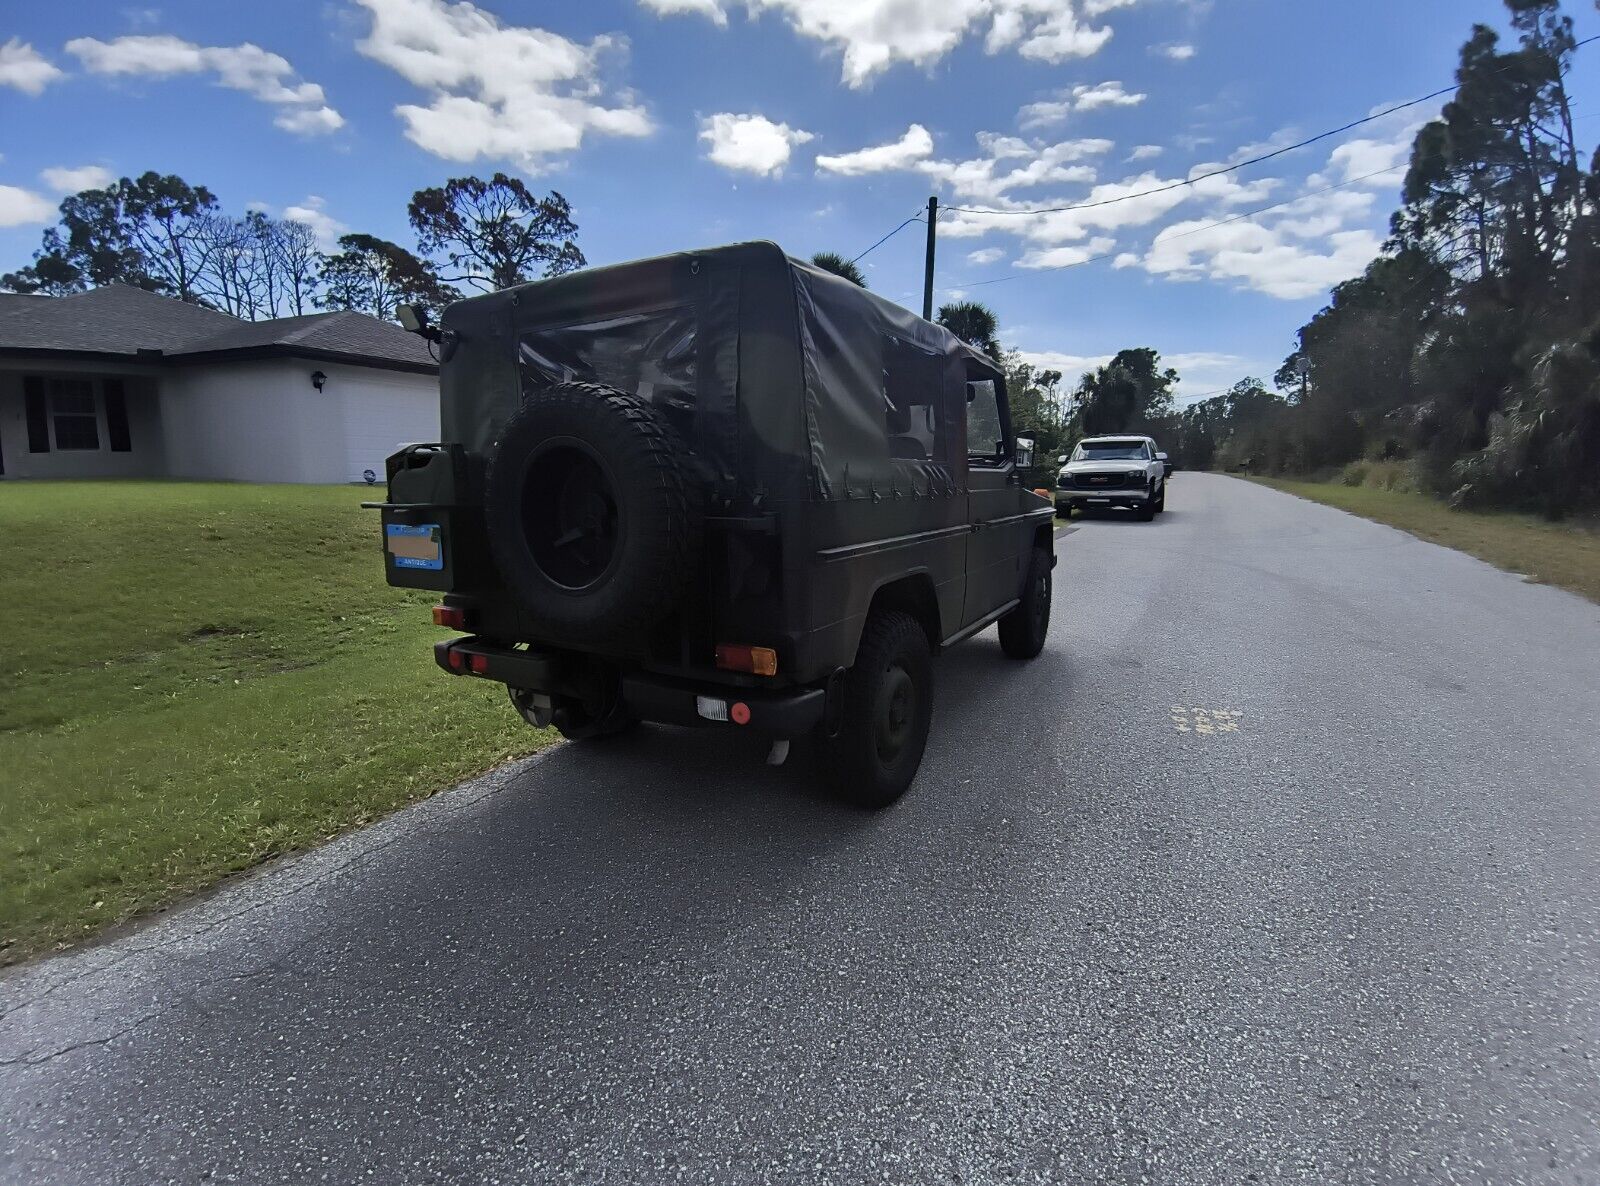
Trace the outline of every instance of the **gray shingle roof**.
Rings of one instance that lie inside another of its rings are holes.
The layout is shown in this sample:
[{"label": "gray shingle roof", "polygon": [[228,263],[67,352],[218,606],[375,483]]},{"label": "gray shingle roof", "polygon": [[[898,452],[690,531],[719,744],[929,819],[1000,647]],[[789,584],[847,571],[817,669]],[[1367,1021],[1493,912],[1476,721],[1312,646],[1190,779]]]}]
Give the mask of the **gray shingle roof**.
[{"label": "gray shingle roof", "polygon": [[176,355],[184,356],[279,347],[285,352],[295,351],[354,356],[429,366],[435,365],[425,340],[395,325],[360,312],[345,310],[255,322],[238,321],[218,334],[192,342]]},{"label": "gray shingle roof", "polygon": [[215,333],[237,321],[228,315],[127,286],[113,285],[61,298],[32,299],[32,303],[0,318],[0,349],[25,349],[134,355],[140,349],[175,350],[200,334]]},{"label": "gray shingle roof", "polygon": [[26,307],[36,302],[47,298],[24,294],[0,292],[0,318],[11,312]]},{"label": "gray shingle roof", "polygon": [[141,351],[158,351],[172,361],[196,361],[238,356],[288,355],[346,361],[411,370],[431,370],[437,367],[424,340],[392,324],[356,311],[338,311],[252,322],[132,287],[113,285],[59,298],[9,296],[0,306],[0,354],[16,351],[136,357]]}]

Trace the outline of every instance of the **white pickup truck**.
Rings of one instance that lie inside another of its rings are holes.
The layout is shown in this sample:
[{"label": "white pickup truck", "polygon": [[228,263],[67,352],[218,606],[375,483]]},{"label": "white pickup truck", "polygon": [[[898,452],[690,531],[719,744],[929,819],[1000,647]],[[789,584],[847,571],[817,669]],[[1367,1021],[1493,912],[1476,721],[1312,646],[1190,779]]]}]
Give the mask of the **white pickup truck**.
[{"label": "white pickup truck", "polygon": [[1166,480],[1172,469],[1165,452],[1159,452],[1153,439],[1147,436],[1108,436],[1083,438],[1069,457],[1063,454],[1054,497],[1057,516],[1069,519],[1074,509],[1122,507],[1132,509],[1141,521],[1149,521],[1164,508]]}]

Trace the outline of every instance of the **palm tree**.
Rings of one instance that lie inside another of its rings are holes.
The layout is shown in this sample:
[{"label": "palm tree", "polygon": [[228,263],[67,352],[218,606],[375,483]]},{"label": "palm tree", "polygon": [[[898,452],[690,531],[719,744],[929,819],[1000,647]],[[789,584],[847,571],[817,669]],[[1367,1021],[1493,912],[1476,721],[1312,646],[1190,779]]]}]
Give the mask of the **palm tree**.
[{"label": "palm tree", "polygon": [[996,314],[983,303],[962,300],[941,306],[937,313],[936,321],[959,338],[998,361],[1002,358],[1002,351],[997,339],[998,325]]},{"label": "palm tree", "polygon": [[834,252],[824,251],[815,254],[811,261],[814,266],[850,281],[863,288],[868,287],[863,273],[855,263]]}]

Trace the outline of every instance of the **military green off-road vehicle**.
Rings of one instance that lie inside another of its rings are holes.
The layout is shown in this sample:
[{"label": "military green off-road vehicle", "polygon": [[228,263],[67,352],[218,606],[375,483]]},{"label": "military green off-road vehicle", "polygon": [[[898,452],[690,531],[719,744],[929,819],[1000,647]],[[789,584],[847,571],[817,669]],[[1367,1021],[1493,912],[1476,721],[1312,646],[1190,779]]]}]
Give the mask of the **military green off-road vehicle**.
[{"label": "military green off-road vehicle", "polygon": [[773,760],[781,761],[790,739],[817,737],[844,796],[866,805],[888,804],[914,779],[932,715],[932,655],[997,621],[1004,653],[1024,660],[1041,652],[1049,622],[1053,505],[1023,486],[1001,370],[948,332],[855,285],[756,242],[597,268],[452,304],[436,329],[405,316],[436,343],[440,359],[442,442],[409,446],[387,460],[388,499],[381,504],[389,583],[443,593],[434,620],[466,635],[436,644],[436,661],[449,673],[504,682],[523,717],[577,739],[605,736],[641,720],[757,732],[773,739]]}]

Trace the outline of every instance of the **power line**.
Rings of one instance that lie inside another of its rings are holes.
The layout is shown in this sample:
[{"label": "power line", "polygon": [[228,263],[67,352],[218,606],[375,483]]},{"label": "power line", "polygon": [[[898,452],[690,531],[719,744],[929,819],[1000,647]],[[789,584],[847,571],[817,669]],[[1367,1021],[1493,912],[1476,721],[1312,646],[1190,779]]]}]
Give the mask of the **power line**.
[{"label": "power line", "polygon": [[[1273,159],[1459,90],[1463,84],[1456,83],[1413,100],[1398,104],[1297,142],[1188,179],[1145,190],[1090,202],[1054,207],[1009,210],[990,208],[948,206],[943,209],[955,212],[991,215],[1031,215],[1068,212],[1099,208],[1145,197],[1166,193]],[[1600,34],[1573,43],[1573,50],[1599,40]]]},{"label": "power line", "polygon": [[907,219],[885,235],[849,262],[853,264],[858,262],[913,222],[919,222],[923,221],[920,209],[916,214]]},{"label": "power line", "polygon": [[[1167,242],[1197,234],[1295,204],[1306,199],[1363,182],[1378,176],[1408,168],[1403,165],[1396,165],[1322,188],[1169,236],[1162,241]],[[1121,251],[1112,251],[1068,263],[1045,266],[992,279],[968,282],[958,282],[949,287],[967,288],[991,285],[1050,272],[1083,266],[1115,257]]]}]

